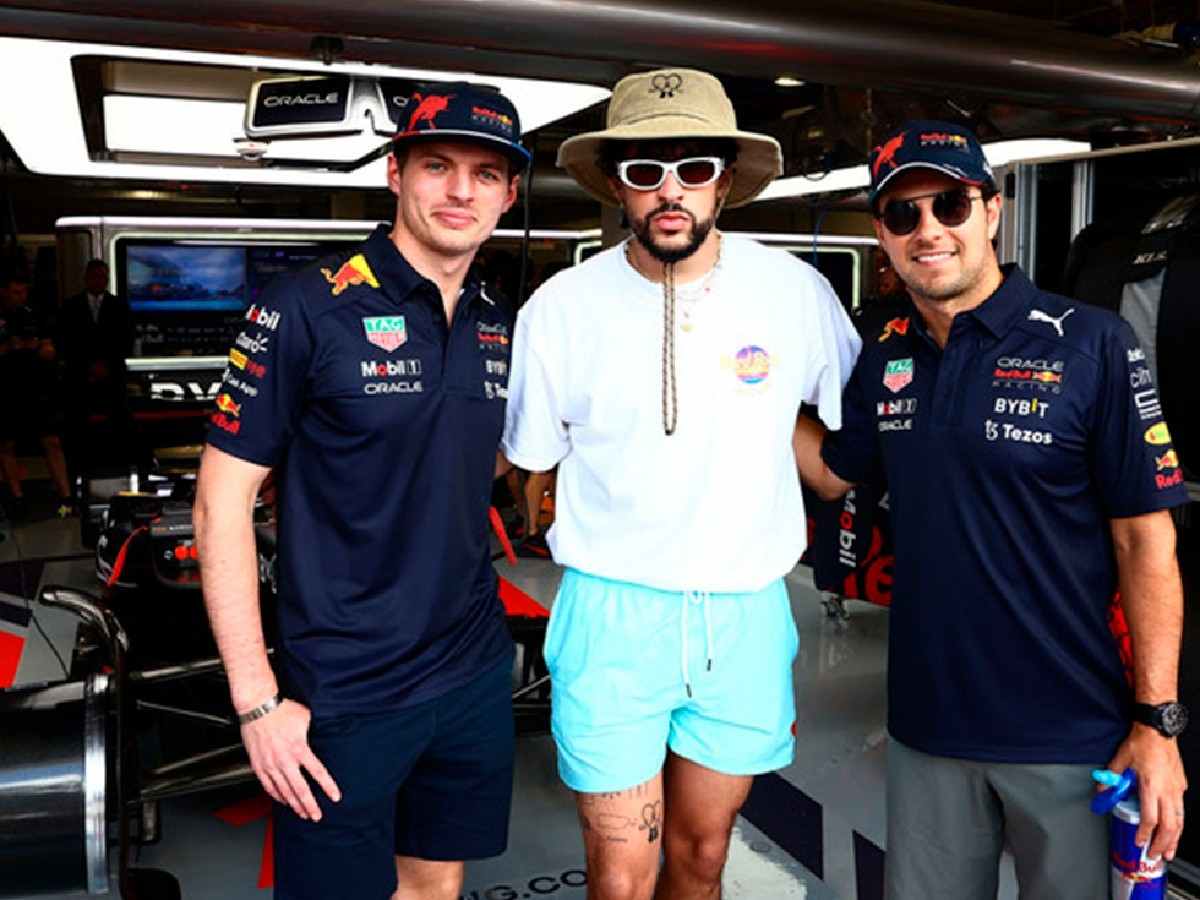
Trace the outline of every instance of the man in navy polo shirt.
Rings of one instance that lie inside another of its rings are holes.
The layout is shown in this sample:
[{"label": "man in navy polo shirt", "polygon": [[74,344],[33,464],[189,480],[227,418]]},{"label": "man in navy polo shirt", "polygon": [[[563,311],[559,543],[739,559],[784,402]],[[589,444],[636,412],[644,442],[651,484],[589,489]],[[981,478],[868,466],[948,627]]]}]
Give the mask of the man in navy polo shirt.
[{"label": "man in navy polo shirt", "polygon": [[[475,254],[516,197],[518,176],[528,163],[513,105],[499,94],[462,83],[412,98],[410,122],[395,136],[387,182],[398,202],[393,228],[382,226],[362,245],[274,282],[248,315],[230,357],[202,462],[195,513],[205,598],[254,772],[276,802],[277,897],[449,900],[460,895],[464,859],[499,855],[506,846],[512,782],[513,734],[510,694],[512,649],[490,559],[487,512],[507,393],[511,316],[469,269]],[[279,684],[267,660],[260,617],[251,513],[260,484],[275,469],[279,501]]]},{"label": "man in navy polo shirt", "polygon": [[[1172,858],[1182,829],[1184,774],[1175,739],[1187,717],[1176,698],[1183,600],[1169,508],[1186,502],[1181,473],[1143,355],[1130,328],[1116,316],[1037,289],[1017,267],[999,267],[993,246],[1002,203],[975,135],[947,122],[909,122],[876,147],[870,158],[875,229],[912,302],[866,342],[844,395],[842,429],[825,437],[820,424],[801,418],[794,439],[802,477],[825,497],[840,496],[881,457],[891,493],[896,563],[889,649],[888,898],[995,898],[998,861],[1005,843],[1013,850],[1022,899],[1091,900],[1108,895],[1106,824],[1089,810],[1092,767],[1138,770],[1143,822],[1138,835],[1152,853]],[[1131,684],[1108,621],[1118,589],[1132,638]]]}]

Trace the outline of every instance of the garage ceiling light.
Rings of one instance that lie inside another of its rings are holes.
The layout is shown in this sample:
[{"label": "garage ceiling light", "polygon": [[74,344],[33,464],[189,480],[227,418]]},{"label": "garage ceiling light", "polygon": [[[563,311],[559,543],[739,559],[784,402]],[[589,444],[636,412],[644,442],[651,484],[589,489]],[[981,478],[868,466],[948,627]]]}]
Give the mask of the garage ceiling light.
[{"label": "garage ceiling light", "polygon": [[[83,56],[293,72],[332,73],[431,81],[472,80],[498,87],[513,101],[528,132],[608,98],[610,91],[589,85],[359,64],[324,64],[312,61],[0,37],[0,80],[9,85],[26,85],[26,90],[8,90],[0,94],[0,128],[26,166],[35,172],[48,175],[380,188],[384,185],[386,160],[379,160],[350,173],[336,173],[321,169],[285,169],[100,161],[90,159],[83,133],[71,58]],[[231,140],[243,135],[242,124],[243,104],[160,97],[110,95],[105,98],[106,134],[110,149],[131,153],[162,153],[237,158]],[[378,137],[273,141],[267,157],[339,161],[356,159],[382,142]]]},{"label": "garage ceiling light", "polygon": [[[862,189],[869,185],[869,177],[866,164],[831,171],[823,177],[799,176],[778,179],[767,187],[757,198],[758,202],[808,195]],[[1091,149],[1091,143],[1057,139],[1026,139],[994,142],[984,145],[985,154],[994,168],[1018,162],[1089,153]]]}]

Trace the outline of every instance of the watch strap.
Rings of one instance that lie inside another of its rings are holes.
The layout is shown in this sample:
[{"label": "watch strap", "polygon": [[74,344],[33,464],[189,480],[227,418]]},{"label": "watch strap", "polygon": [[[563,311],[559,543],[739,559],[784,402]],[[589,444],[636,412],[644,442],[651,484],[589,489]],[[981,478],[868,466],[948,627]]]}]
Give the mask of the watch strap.
[{"label": "watch strap", "polygon": [[239,725],[245,725],[264,717],[277,708],[282,701],[278,693],[273,696],[261,704],[243,713],[239,713],[237,717]]}]

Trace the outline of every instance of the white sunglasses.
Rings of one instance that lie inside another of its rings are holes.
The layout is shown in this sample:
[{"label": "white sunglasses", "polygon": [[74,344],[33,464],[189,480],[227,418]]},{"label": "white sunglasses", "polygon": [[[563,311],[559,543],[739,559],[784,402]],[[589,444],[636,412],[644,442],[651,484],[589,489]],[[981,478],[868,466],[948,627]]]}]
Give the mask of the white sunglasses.
[{"label": "white sunglasses", "polygon": [[635,159],[622,161],[617,164],[617,174],[621,182],[630,188],[641,191],[655,190],[663,184],[668,173],[672,174],[678,183],[685,188],[699,188],[712,183],[719,178],[726,166],[722,157],[690,157],[672,162],[649,159]]}]

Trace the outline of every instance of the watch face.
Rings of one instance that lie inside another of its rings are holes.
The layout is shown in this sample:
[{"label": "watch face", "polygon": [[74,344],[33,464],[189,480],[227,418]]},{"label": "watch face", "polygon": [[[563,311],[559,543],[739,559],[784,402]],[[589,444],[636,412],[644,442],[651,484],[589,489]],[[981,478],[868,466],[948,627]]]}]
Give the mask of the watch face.
[{"label": "watch face", "polygon": [[1188,723],[1188,713],[1186,707],[1179,703],[1170,703],[1163,707],[1160,714],[1161,718],[1162,730],[1169,736],[1175,736],[1183,732]]}]

